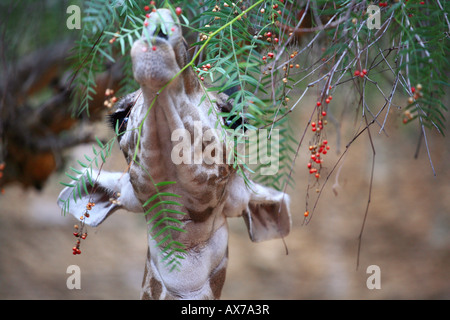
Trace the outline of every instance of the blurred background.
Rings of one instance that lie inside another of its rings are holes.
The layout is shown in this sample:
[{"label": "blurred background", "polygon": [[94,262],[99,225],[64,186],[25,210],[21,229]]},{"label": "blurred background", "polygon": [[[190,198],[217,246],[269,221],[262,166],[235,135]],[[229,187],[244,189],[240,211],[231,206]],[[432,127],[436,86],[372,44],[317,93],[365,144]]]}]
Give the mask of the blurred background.
[{"label": "blurred background", "polygon": [[[450,261],[450,141],[434,131],[427,131],[428,146],[436,175],[434,176],[424,143],[415,159],[419,133],[418,124],[403,125],[401,112],[393,108],[386,124],[385,132],[380,134],[376,124],[370,128],[376,155],[370,203],[358,257],[359,237],[368,201],[373,154],[368,134],[361,135],[351,146],[326,183],[310,223],[304,225],[305,202],[311,209],[316,198],[316,187],[321,188],[325,180],[316,185],[305,168],[308,160],[307,142],[303,144],[295,164],[295,188],[289,188],[293,226],[290,235],[284,239],[258,243],[251,243],[243,219],[229,219],[229,262],[226,281],[222,295],[222,299],[450,299],[450,278],[448,274]],[[109,139],[112,135],[104,123],[104,108],[93,109],[93,122],[81,119],[71,122],[64,104],[71,100],[66,91],[60,91],[60,83],[67,83],[66,54],[71,42],[79,36],[78,31],[57,27],[65,24],[68,1],[18,1],[13,5],[5,0],[0,5],[1,19],[1,72],[0,76],[2,141],[0,162],[6,162],[1,182],[0,210],[0,299],[139,299],[147,247],[147,231],[144,217],[119,210],[97,229],[90,228],[88,238],[81,244],[82,255],[72,255],[74,217],[62,216],[56,200],[63,187],[58,182],[68,180],[63,172],[82,155],[91,151],[92,134]],[[359,121],[355,115],[356,100],[351,93],[342,91],[334,94],[330,111],[338,118],[339,127],[329,126],[327,136],[331,149],[326,158],[325,168],[330,172],[354,135]],[[295,140],[299,140],[309,119],[309,111],[300,107],[295,108],[291,120]],[[69,265],[78,265],[81,270],[81,289],[68,289],[66,285]],[[366,283],[369,276],[366,269],[372,265],[379,266],[381,274],[381,289],[368,289]],[[124,159],[116,146],[105,170],[123,169]],[[110,68],[101,83],[107,88],[118,83],[114,68]],[[15,10],[25,10],[31,14],[17,15],[18,19],[5,19]],[[384,101],[374,95],[371,105],[378,110]],[[302,99],[303,105],[315,105],[315,96]],[[396,97],[393,105],[405,105],[405,97]],[[20,26],[14,36],[8,33],[12,24]],[[343,109],[350,115],[337,117]],[[103,95],[98,104],[103,106]]]}]

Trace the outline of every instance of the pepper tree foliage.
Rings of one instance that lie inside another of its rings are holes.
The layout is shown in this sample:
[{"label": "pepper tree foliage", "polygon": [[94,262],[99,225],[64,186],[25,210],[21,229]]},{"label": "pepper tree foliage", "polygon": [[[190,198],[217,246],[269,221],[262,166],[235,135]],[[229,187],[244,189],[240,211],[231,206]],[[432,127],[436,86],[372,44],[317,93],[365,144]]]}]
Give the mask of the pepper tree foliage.
[{"label": "pepper tree foliage", "polygon": [[[373,2],[348,0],[330,1],[259,0],[221,1],[210,0],[192,1],[92,0],[83,2],[82,32],[72,57],[74,82],[79,88],[73,107],[74,113],[89,113],[89,103],[96,92],[95,76],[105,70],[106,63],[123,62],[123,81],[118,96],[124,95],[139,88],[133,77],[129,52],[134,41],[141,36],[146,14],[154,8],[182,9],[180,20],[193,57],[187,67],[195,69],[205,89],[205,99],[211,91],[221,92],[235,87],[230,97],[234,102],[232,113],[220,115],[234,120],[236,115],[247,120],[244,125],[248,130],[267,129],[269,140],[275,128],[279,134],[279,170],[276,176],[255,176],[259,181],[283,191],[293,186],[292,172],[299,152],[311,152],[312,159],[307,165],[313,178],[308,183],[315,187],[326,182],[336,167],[326,169],[321,162],[327,152],[327,133],[330,123],[338,124],[339,105],[333,105],[332,99],[349,90],[353,91],[357,98],[353,107],[361,123],[344,152],[362,134],[370,134],[373,125],[382,133],[389,117],[393,116],[408,125],[416,123],[426,143],[426,130],[435,130],[444,135],[447,108],[443,102],[448,82],[449,22],[448,15],[450,3],[446,1],[405,1]],[[169,227],[158,233],[160,244],[166,246],[171,268],[176,268],[182,256],[183,245],[173,242],[170,232],[182,230]],[[86,156],[79,164],[88,171],[95,165],[99,167],[110,154],[114,139],[94,147],[94,157]],[[73,187],[74,201],[88,182],[93,183],[91,176],[78,182],[72,174],[67,174],[73,181],[64,185]],[[292,121],[289,116],[298,108],[310,115],[307,123],[299,124]],[[162,208],[154,219],[167,226],[173,225]],[[376,11],[369,11],[371,3],[379,9],[379,28],[369,28],[369,23],[376,18]],[[161,197],[156,207],[165,207]],[[312,104],[307,98],[313,97],[316,102]],[[305,222],[313,216],[305,214]],[[394,102],[399,98],[406,103]]]}]

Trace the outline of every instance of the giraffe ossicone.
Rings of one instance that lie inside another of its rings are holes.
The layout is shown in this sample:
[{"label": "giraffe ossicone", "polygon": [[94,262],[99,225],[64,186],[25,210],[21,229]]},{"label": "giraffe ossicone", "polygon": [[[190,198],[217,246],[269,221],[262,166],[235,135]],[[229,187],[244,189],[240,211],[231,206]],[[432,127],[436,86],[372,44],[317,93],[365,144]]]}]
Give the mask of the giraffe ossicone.
[{"label": "giraffe ossicone", "polygon": [[[190,138],[194,137],[194,123],[201,123],[201,129],[203,133],[216,126],[218,119],[216,112],[209,112],[211,107],[217,110],[230,109],[228,98],[225,94],[208,93],[212,99],[201,99],[205,93],[193,68],[187,68],[166,87],[161,90],[189,61],[186,43],[182,35],[178,18],[168,9],[160,9],[151,14],[142,37],[135,42],[131,51],[134,78],[141,85],[139,90],[126,96],[116,104],[117,113],[110,118],[114,121],[118,121],[121,128],[119,140],[120,147],[129,165],[127,173],[100,171],[93,187],[87,184],[88,193],[69,206],[69,212],[78,218],[89,201],[96,202],[85,223],[96,227],[119,208],[141,214],[150,208],[152,204],[143,205],[156,194],[155,183],[174,180],[176,184],[166,184],[158,190],[182,196],[176,200],[183,205],[181,209],[168,204],[166,208],[181,210],[186,214],[180,219],[185,232],[173,233],[173,238],[184,245],[186,251],[178,271],[171,272],[161,261],[161,248],[153,237],[151,229],[153,224],[149,222],[148,250],[141,295],[141,299],[219,299],[224,284],[228,258],[228,231],[227,218],[243,217],[252,241],[263,241],[287,236],[291,226],[288,195],[253,182],[250,189],[231,164],[218,161],[195,163],[174,163],[171,158],[174,147],[180,142],[171,140],[172,133],[182,129],[190,133]],[[60,200],[67,200],[71,195],[70,188],[64,188],[59,196]],[[221,141],[219,131],[209,131],[209,139]],[[183,149],[190,158],[194,158],[195,147]],[[151,222],[152,212],[144,216]],[[111,196],[117,196],[116,201],[110,202]],[[206,147],[200,142],[200,151]],[[226,145],[222,144],[223,150],[226,155]],[[90,176],[97,177],[97,172],[93,172]],[[159,31],[171,30],[166,34]],[[148,50],[150,46],[156,50]]]}]

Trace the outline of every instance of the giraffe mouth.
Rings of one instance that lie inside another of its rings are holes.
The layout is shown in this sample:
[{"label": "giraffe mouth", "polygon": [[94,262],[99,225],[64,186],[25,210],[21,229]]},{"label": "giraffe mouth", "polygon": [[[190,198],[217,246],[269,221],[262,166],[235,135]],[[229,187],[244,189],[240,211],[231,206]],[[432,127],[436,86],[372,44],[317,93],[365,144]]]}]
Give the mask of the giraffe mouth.
[{"label": "giraffe mouth", "polygon": [[172,16],[171,10],[166,9],[160,9],[155,12],[152,12],[144,22],[145,27],[143,31],[143,37],[156,42],[159,40],[168,41],[172,45],[179,41],[179,39],[181,36],[181,30],[179,27],[179,21],[176,17]]},{"label": "giraffe mouth", "polygon": [[162,29],[160,29],[156,36],[156,37],[166,40],[168,40],[168,35],[165,33],[164,33]]},{"label": "giraffe mouth", "polygon": [[180,69],[177,59],[177,54],[176,49],[183,38],[181,32],[178,19],[172,15],[171,11],[167,9],[160,9],[156,12],[152,12],[144,22],[145,26],[141,38],[135,42],[131,51],[131,55],[133,64],[133,71],[135,78],[140,85],[155,89],[159,88],[168,82]]}]

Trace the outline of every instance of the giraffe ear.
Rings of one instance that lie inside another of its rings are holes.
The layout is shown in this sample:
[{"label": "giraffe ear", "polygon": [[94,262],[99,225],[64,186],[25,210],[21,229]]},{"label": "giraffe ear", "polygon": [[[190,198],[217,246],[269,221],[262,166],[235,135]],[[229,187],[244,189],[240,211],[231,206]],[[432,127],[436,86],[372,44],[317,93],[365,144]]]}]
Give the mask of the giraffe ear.
[{"label": "giraffe ear", "polygon": [[289,207],[290,200],[289,195],[255,183],[252,186],[252,190],[249,203],[247,208],[243,213],[243,217],[245,221],[251,240],[257,242],[280,238],[287,236],[289,234],[291,225],[291,217]]},{"label": "giraffe ear", "polygon": [[[58,205],[62,208],[65,202],[70,204],[65,209],[78,219],[87,212],[90,217],[84,217],[84,220],[87,225],[95,227],[100,224],[115,211],[122,208],[134,212],[142,212],[142,207],[135,195],[129,179],[129,173],[124,174],[120,172],[114,173],[102,171],[100,175],[93,169],[92,179],[98,176],[93,186],[86,181],[86,188],[88,192],[87,195],[83,186],[80,188],[81,198],[77,196],[75,200],[73,192],[78,192],[72,187],[67,187],[62,190],[58,199]],[[90,210],[86,209],[89,202],[95,203]],[[81,178],[81,175],[76,178]]]}]

